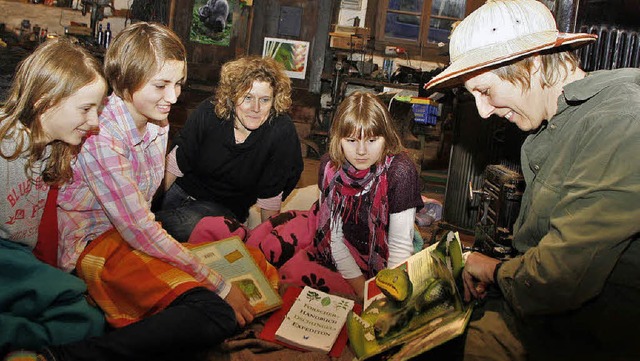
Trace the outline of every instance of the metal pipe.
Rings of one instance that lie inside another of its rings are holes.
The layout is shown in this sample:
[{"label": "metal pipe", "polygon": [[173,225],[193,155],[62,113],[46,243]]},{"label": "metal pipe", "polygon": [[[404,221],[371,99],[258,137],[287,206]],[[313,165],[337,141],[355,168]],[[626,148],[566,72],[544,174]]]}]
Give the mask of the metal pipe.
[{"label": "metal pipe", "polygon": [[577,16],[579,5],[580,0],[555,0],[555,16],[559,31],[564,32],[575,32],[577,24]]}]

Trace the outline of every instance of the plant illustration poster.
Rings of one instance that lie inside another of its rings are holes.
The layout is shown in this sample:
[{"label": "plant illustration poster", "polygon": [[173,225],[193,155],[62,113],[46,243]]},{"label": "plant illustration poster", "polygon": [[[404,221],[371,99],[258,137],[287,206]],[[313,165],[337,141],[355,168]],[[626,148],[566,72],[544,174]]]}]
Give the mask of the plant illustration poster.
[{"label": "plant illustration poster", "polygon": [[305,79],[310,42],[299,41],[277,38],[266,37],[264,40],[263,53],[263,57],[269,57],[273,58],[284,66],[285,72],[290,78],[301,79]]}]

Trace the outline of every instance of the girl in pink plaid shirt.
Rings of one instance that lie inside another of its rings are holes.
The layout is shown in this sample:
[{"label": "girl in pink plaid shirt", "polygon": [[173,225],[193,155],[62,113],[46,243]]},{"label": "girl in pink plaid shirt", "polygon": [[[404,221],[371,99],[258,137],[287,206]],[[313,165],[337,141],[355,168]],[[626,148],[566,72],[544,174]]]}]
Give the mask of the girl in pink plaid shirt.
[{"label": "girl in pink plaid shirt", "polygon": [[76,271],[85,281],[92,297],[105,313],[106,319],[115,329],[101,337],[45,349],[39,357],[54,360],[107,360],[190,359],[190,354],[213,346],[235,333],[238,327],[253,320],[253,309],[241,291],[203,264],[184,247],[165,232],[150,211],[151,199],[163,179],[168,126],[167,119],[172,105],[176,102],[186,77],[186,50],[177,35],[163,25],[143,22],[128,26],[114,39],[105,56],[105,75],[113,89],[100,116],[99,132],[86,140],[73,168],[73,182],[62,188],[58,199],[61,246],[59,260],[63,269]]}]

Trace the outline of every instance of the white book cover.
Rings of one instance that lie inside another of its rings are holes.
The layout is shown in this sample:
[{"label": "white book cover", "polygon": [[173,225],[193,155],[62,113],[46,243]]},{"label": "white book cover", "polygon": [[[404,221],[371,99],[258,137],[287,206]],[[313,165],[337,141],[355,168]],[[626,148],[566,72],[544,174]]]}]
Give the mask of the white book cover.
[{"label": "white book cover", "polygon": [[346,321],[347,315],[354,305],[354,301],[349,299],[333,295],[305,286],[293,304],[282,323],[276,332],[275,336],[277,340],[308,350],[329,353]]}]

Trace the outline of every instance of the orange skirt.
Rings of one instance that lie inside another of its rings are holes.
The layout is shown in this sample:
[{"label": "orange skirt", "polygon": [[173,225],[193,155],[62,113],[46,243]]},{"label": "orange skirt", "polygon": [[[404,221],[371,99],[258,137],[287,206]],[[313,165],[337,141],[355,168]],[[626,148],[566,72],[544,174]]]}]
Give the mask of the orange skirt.
[{"label": "orange skirt", "polygon": [[191,289],[204,286],[192,276],[168,263],[148,255],[129,246],[115,229],[111,229],[100,236],[89,244],[79,258],[76,268],[78,276],[86,282],[89,294],[105,314],[107,322],[114,327],[122,327],[138,321],[154,314],[164,309],[179,296]]}]

